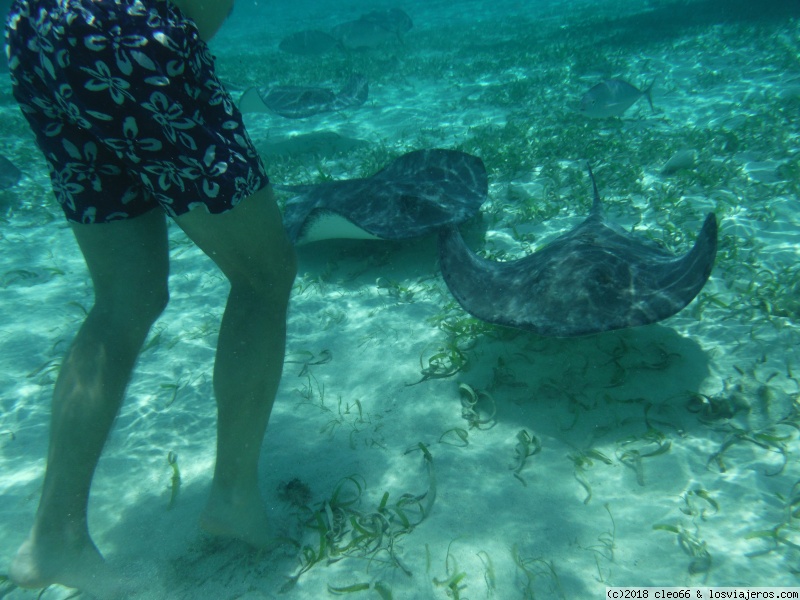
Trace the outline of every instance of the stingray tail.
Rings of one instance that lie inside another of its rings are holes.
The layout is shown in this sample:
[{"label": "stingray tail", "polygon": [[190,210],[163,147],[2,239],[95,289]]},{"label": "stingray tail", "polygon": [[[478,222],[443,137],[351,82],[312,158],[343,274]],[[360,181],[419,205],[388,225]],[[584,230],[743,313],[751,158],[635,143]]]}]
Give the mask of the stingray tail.
[{"label": "stingray tail", "polygon": [[718,238],[718,225],[716,217],[714,213],[709,213],[706,218],[694,246],[687,256],[686,261],[689,266],[689,270],[693,270],[701,274],[697,279],[702,279],[703,285],[709,277],[715,262],[717,250]]},{"label": "stingray tail", "polygon": [[703,288],[709,277],[714,266],[717,250],[718,224],[714,213],[709,213],[692,249],[681,259],[673,263],[673,267],[658,284],[663,293],[668,294],[672,297],[677,309],[673,314],[691,302]]},{"label": "stingray tail", "polygon": [[655,113],[656,111],[653,104],[651,92],[655,83],[657,78],[654,77],[650,84],[641,92],[647,99],[651,108],[651,112]]},{"label": "stingray tail", "polygon": [[593,202],[591,210],[591,215],[593,216],[601,214],[602,210],[602,201],[600,197],[598,189],[593,172],[590,165],[587,161],[587,167],[590,178],[592,183],[593,191]]}]

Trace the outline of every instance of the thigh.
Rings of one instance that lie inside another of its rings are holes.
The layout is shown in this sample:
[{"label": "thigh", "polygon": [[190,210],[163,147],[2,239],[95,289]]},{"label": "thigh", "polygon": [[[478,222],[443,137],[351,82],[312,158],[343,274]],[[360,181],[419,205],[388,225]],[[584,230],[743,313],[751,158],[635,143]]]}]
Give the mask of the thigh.
[{"label": "thigh", "polygon": [[123,318],[151,318],[162,310],[168,299],[169,256],[166,217],[161,210],[156,209],[135,218],[101,224],[72,224],[72,229],[84,257],[93,282],[97,306],[118,314]]}]

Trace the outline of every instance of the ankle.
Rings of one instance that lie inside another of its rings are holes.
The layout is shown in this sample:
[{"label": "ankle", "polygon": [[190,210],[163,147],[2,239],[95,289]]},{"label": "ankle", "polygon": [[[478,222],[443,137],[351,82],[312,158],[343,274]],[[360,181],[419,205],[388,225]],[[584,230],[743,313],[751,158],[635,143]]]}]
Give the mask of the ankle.
[{"label": "ankle", "polygon": [[89,533],[87,523],[85,519],[76,520],[67,518],[59,519],[37,517],[29,537],[33,543],[51,545],[55,544],[70,548],[77,547],[94,546]]}]

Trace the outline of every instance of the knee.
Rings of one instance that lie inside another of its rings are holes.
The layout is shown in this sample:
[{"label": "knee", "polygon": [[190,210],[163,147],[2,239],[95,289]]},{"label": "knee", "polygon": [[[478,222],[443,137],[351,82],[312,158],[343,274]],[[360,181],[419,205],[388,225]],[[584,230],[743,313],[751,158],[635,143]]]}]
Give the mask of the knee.
[{"label": "knee", "polygon": [[143,319],[149,323],[148,328],[159,318],[166,308],[169,302],[169,293],[167,283],[156,288],[147,291],[140,299],[139,309]]},{"label": "knee", "polygon": [[236,277],[230,278],[232,291],[253,297],[269,306],[287,306],[297,271],[296,257],[292,246],[288,243],[286,249],[277,256],[271,256],[258,267]]},{"label": "knee", "polygon": [[104,315],[112,325],[118,328],[147,332],[163,312],[169,301],[169,293],[166,281],[160,284],[148,286],[144,285],[133,286],[125,292],[119,290],[116,294],[100,293],[96,294],[94,310]]},{"label": "knee", "polygon": [[281,301],[287,304],[292,290],[297,271],[296,257],[293,249],[290,245],[288,249],[279,260],[274,262],[272,268],[264,275],[260,279],[259,291],[267,296],[274,301]]}]

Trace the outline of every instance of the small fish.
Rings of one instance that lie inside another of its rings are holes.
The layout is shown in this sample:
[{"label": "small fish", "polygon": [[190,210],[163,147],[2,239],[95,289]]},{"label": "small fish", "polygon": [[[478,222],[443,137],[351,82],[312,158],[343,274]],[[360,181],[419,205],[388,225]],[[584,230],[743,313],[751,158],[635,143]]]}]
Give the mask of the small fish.
[{"label": "small fish", "polygon": [[692,169],[696,166],[697,160],[697,152],[693,149],[685,149],[677,152],[665,163],[661,170],[661,175],[671,175],[681,170],[687,170]]},{"label": "small fish", "polygon": [[640,90],[634,86],[620,79],[611,79],[602,82],[591,88],[581,99],[579,111],[587,117],[596,118],[621,117],[627,110],[643,96],[647,98],[651,108],[655,112],[652,101],[651,92],[654,81],[644,90]]}]

